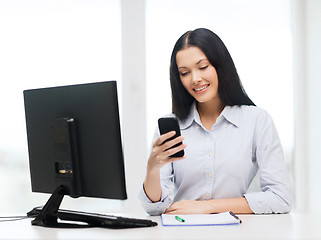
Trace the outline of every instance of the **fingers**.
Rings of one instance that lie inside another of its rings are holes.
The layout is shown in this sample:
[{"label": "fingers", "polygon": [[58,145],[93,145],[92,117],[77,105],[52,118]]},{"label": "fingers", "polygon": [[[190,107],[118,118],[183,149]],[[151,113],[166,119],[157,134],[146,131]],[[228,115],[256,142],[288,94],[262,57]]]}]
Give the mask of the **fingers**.
[{"label": "fingers", "polygon": [[[182,141],[182,140],[177,142],[175,141],[174,143],[173,141],[173,145],[169,144],[169,148],[166,144],[166,146],[162,146],[163,150],[164,148],[164,153],[165,153],[167,157],[169,157],[185,149],[186,147],[186,145],[182,143],[182,144],[175,146],[177,143],[181,143]],[[174,146],[176,147],[171,147]],[[172,156],[171,158],[173,158]]]},{"label": "fingers", "polygon": [[166,209],[164,213],[167,214],[174,214],[172,215],[177,214],[191,214],[187,211],[189,210],[183,209]]},{"label": "fingers", "polygon": [[177,202],[175,202],[165,210],[165,213],[168,214],[196,214],[209,213],[212,211],[207,211],[208,208],[209,210],[209,202],[205,201],[189,200],[181,200]]},{"label": "fingers", "polygon": [[173,209],[172,205],[166,209],[164,213],[167,214],[174,214],[172,213],[176,210],[174,209]]},{"label": "fingers", "polygon": [[175,136],[176,132],[175,131],[171,131],[167,133],[162,135],[154,142],[154,146],[159,146],[163,144],[166,140],[174,136]]},{"label": "fingers", "polygon": [[177,138],[172,140],[165,143],[158,147],[160,152],[164,157],[169,158],[170,157],[170,158],[169,160],[172,160],[169,162],[180,159],[182,158],[176,158],[171,157],[170,156],[171,156],[180,151],[185,149],[186,147],[186,145],[182,143],[183,144],[178,144],[181,143],[183,141],[183,137],[179,137]]},{"label": "fingers", "polygon": [[170,132],[162,135],[154,142],[152,151],[148,163],[149,161],[149,169],[154,169],[155,167],[158,169],[168,163],[184,159],[185,157],[186,156],[180,157],[169,157],[172,155],[186,148],[186,144],[178,144],[182,142],[184,138],[180,136],[167,142],[165,141],[175,136],[175,130]]},{"label": "fingers", "polygon": [[174,202],[173,204],[168,207],[165,211],[166,214],[180,214],[182,212],[179,205],[179,202]]},{"label": "fingers", "polygon": [[186,146],[185,144],[181,144],[176,147],[168,149],[162,145],[160,146],[155,146],[152,151],[151,153],[151,157],[157,161],[157,162],[162,163],[164,162],[165,163],[173,162],[179,160],[181,160],[185,158],[185,156],[181,157],[169,157],[172,155],[186,148]]},{"label": "fingers", "polygon": [[[184,138],[181,136],[175,138],[170,140],[168,140],[174,136],[175,136],[175,131],[171,131],[171,132],[161,135],[154,143],[153,145],[154,149],[156,147],[161,147],[159,148],[163,151],[165,151],[182,142]],[[182,150],[181,148],[179,151]],[[176,153],[175,151],[174,153]]]},{"label": "fingers", "polygon": [[164,148],[166,150],[173,147],[174,146],[182,142],[184,138],[181,136],[180,136],[176,138],[166,142],[162,144],[162,148]]}]

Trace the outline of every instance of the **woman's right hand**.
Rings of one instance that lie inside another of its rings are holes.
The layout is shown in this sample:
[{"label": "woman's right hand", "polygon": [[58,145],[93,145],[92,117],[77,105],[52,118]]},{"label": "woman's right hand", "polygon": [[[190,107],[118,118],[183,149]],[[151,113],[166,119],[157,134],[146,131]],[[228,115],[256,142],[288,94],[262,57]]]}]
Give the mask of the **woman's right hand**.
[{"label": "woman's right hand", "polygon": [[160,179],[160,168],[164,166],[165,164],[180,160],[185,158],[185,156],[176,158],[177,157],[169,157],[172,155],[186,148],[186,144],[181,144],[173,148],[170,148],[183,141],[183,137],[181,136],[169,141],[165,142],[167,140],[174,136],[175,136],[175,130],[167,133],[160,136],[153,144],[152,150],[149,159],[148,158],[146,177],[143,186],[146,194],[149,199],[153,202],[158,202],[161,198],[161,192],[162,194]]},{"label": "woman's right hand", "polygon": [[169,157],[172,155],[186,148],[186,145],[184,144],[183,143],[173,148],[170,147],[172,147],[179,143],[183,141],[184,138],[181,136],[166,142],[165,141],[174,136],[175,136],[175,131],[172,131],[162,135],[154,142],[152,150],[150,156],[148,160],[148,164],[147,166],[149,170],[158,170],[163,166],[168,163],[184,159],[185,157],[186,156],[180,157]]}]

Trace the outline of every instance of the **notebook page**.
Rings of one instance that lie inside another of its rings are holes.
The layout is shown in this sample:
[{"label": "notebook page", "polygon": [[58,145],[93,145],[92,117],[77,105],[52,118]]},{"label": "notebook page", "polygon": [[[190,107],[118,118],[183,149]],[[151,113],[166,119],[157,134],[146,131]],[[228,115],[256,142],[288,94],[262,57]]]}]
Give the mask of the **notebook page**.
[{"label": "notebook page", "polygon": [[[241,223],[241,220],[236,217],[233,213],[227,212],[223,212],[225,213],[211,214],[199,214],[183,215],[163,214],[161,215],[162,225],[165,226],[182,226],[187,225],[185,226],[198,225],[220,225],[233,224],[237,224]],[[178,221],[175,217],[177,216],[185,221],[184,222]]]}]

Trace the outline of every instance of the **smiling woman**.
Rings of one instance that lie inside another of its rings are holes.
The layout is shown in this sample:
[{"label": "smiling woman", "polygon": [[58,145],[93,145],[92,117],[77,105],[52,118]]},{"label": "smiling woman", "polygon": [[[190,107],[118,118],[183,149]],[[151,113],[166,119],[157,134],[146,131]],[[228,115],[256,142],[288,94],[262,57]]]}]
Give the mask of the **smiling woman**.
[{"label": "smiling woman", "polygon": [[[147,98],[146,102],[147,112],[147,149],[151,148],[151,144],[154,140],[155,126],[159,118],[171,111],[171,90],[169,86],[169,77],[168,64],[173,46],[182,33],[195,28],[205,27],[216,32],[228,47],[237,68],[238,74],[247,93],[258,107],[265,109],[273,116],[274,123],[279,135],[282,146],[284,150],[286,164],[293,182],[293,156],[294,124],[293,111],[294,107],[293,100],[293,68],[292,64],[293,36],[292,8],[294,3],[289,0],[274,0],[268,1],[246,0],[232,0],[228,1],[212,0],[199,0],[196,5],[193,0],[164,0],[160,1],[146,0],[146,90]],[[256,176],[250,186],[249,193],[260,189],[258,176]],[[304,105],[304,100],[299,102]]]},{"label": "smiling woman", "polygon": [[[169,141],[171,137],[170,133],[160,135],[159,131],[155,132],[151,153],[148,159],[146,176],[140,196],[143,207],[149,214],[154,215],[165,213],[176,214],[193,214],[216,213],[230,211],[237,213],[288,213],[292,207],[292,187],[286,167],[282,147],[272,119],[267,112],[255,106],[243,89],[231,56],[224,44],[216,34],[207,29],[202,28],[192,31],[188,31],[177,40],[171,56],[170,77],[172,96],[172,116],[179,119],[181,134],[184,139],[184,145],[175,145],[182,140],[181,136]],[[253,193],[248,193],[248,188],[257,172],[259,173],[261,189]],[[182,157],[171,157],[183,149],[186,154]]]},{"label": "smiling woman", "polygon": [[291,20],[292,16],[292,0],[274,0],[268,1],[246,0],[232,0],[228,1],[212,0],[199,0],[196,5],[193,0],[164,0],[160,1],[146,0],[146,90],[147,98],[146,102],[147,112],[147,149],[149,149],[155,129],[155,124],[158,118],[171,111],[171,93],[168,80],[169,76],[168,63],[173,45],[182,33],[195,28],[205,27],[216,32],[227,45],[237,67],[237,71],[248,94],[254,100],[256,105],[266,109],[273,117],[285,151],[287,165],[291,169],[293,154],[293,94],[292,51],[293,43],[292,36],[293,28]]},{"label": "smiling woman", "polygon": [[[198,29],[196,30],[187,32],[179,38],[173,50],[171,58],[171,68],[170,74],[172,90],[172,100],[173,110],[180,119],[184,119],[188,114],[192,103],[196,99],[198,102],[199,111],[203,111],[204,107],[208,106],[207,101],[210,105],[215,104],[217,109],[223,110],[223,103],[227,105],[233,106],[237,104],[255,105],[247,96],[242,86],[233,61],[225,45],[217,35],[205,29]],[[211,116],[216,118],[220,113],[219,111],[215,116]],[[196,88],[202,91],[195,91]],[[186,93],[186,89],[189,94]]]}]

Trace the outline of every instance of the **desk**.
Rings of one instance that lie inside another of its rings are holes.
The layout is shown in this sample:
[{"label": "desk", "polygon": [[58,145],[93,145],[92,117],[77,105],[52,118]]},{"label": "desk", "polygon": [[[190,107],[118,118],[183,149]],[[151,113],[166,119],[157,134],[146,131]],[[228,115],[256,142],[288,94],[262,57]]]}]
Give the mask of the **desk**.
[{"label": "desk", "polygon": [[202,239],[291,239],[321,239],[321,214],[294,213],[289,214],[275,215],[239,215],[243,223],[239,225],[223,226],[178,227],[162,227],[160,221],[160,217],[151,217],[144,215],[134,217],[141,218],[148,218],[159,223],[159,226],[150,228],[143,228],[118,230],[98,228],[80,229],[54,229],[32,226],[29,219],[13,222],[0,222],[0,239],[7,239],[5,240],[15,239],[75,239],[79,240],[84,239],[92,240],[99,239],[146,239],[150,240],[157,239],[163,239],[188,240],[193,239],[197,240]]}]

